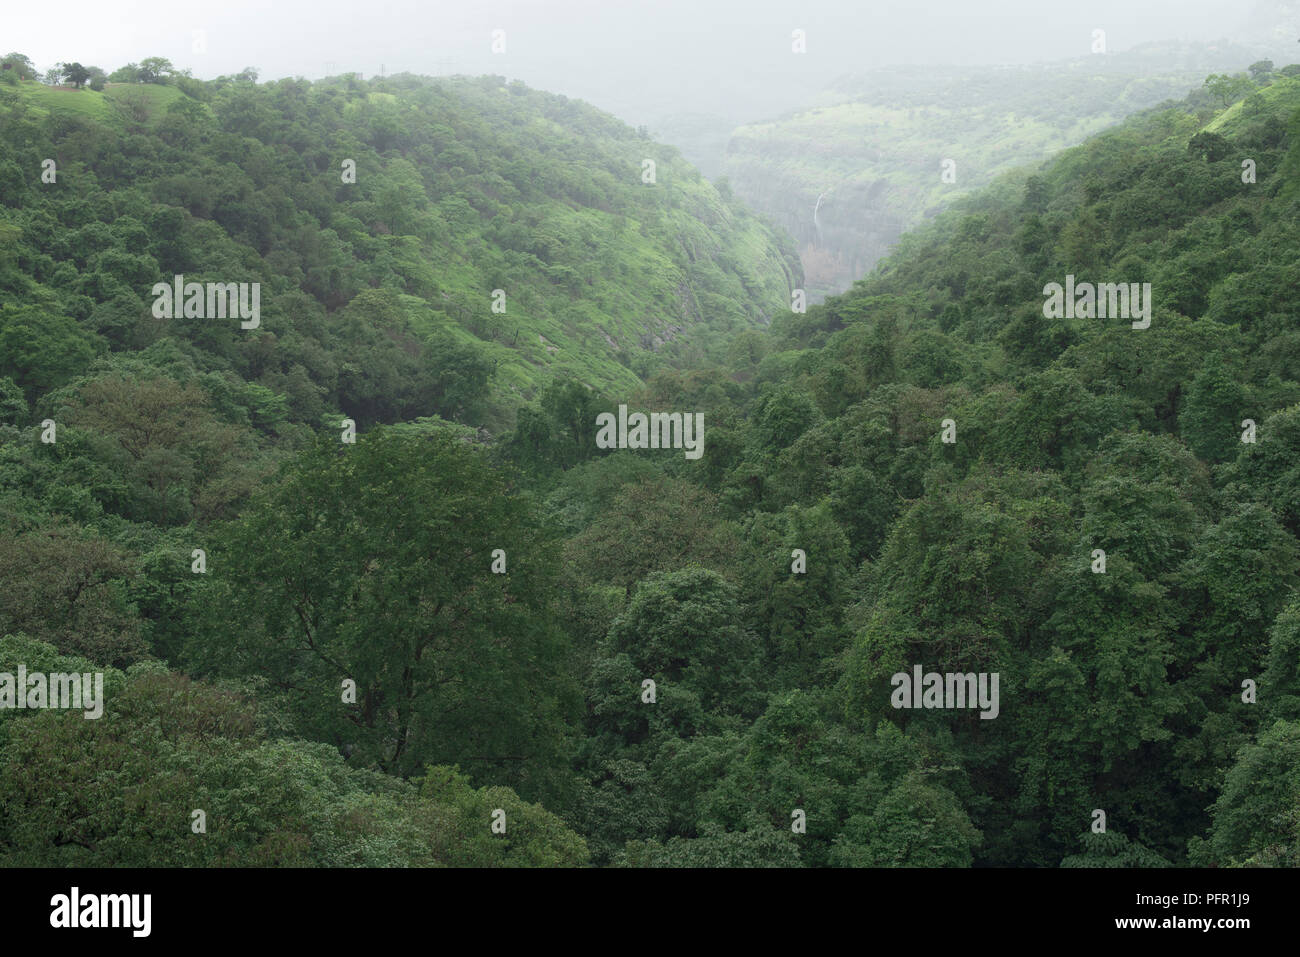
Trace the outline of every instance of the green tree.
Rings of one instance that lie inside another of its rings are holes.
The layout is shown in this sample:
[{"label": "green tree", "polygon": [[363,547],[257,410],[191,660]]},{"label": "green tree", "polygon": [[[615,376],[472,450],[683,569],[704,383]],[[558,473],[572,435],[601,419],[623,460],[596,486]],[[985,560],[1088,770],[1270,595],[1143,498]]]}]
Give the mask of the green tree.
[{"label": "green tree", "polygon": [[1143,845],[1133,841],[1118,831],[1112,830],[1100,833],[1088,832],[1079,837],[1084,850],[1079,853],[1069,855],[1062,859],[1060,866],[1064,868],[1166,868],[1172,866],[1169,861]]},{"label": "green tree", "polygon": [[23,389],[29,400],[55,386],[62,384],[84,371],[94,357],[102,351],[103,343],[98,337],[86,331],[73,319],[50,308],[39,306],[12,306],[6,303],[0,310],[0,369]]},{"label": "green tree", "polygon": [[6,376],[0,376],[0,424],[17,426],[26,423],[29,410],[23,391],[13,379]]},{"label": "green tree", "polygon": [[175,70],[170,60],[162,57],[146,57],[139,63],[138,78],[141,82],[150,83],[163,83]]},{"label": "green tree", "polygon": [[1190,850],[1191,863],[1198,866],[1238,866],[1295,867],[1300,860],[1300,724],[1290,721],[1277,721],[1259,735],[1257,741],[1243,748],[1226,776],[1222,790],[1212,808],[1213,822],[1207,839],[1193,841]]},{"label": "green tree", "polygon": [[1180,429],[1189,446],[1205,461],[1219,463],[1235,456],[1241,443],[1240,420],[1248,417],[1249,401],[1239,373],[1235,373],[1218,353],[1211,356],[1188,387],[1179,417]]},{"label": "green tree", "polygon": [[0,533],[0,579],[6,582],[4,599],[0,603],[0,634],[23,632],[34,639],[50,643],[63,654],[80,655],[100,663],[121,667],[144,657],[145,650],[141,623],[127,596],[127,585],[136,573],[127,553],[95,534],[67,526],[50,526],[20,534]]},{"label": "green tree", "polygon": [[[0,723],[0,864],[23,867],[220,866],[251,867],[316,866],[577,866],[587,862],[584,842],[547,812],[500,786],[476,791],[452,769],[431,768],[417,785],[347,767],[334,747],[266,735],[264,718],[244,695],[192,681],[153,664],[105,674],[103,716],[86,721],[78,711],[2,712]],[[0,666],[11,673],[19,662],[48,671],[99,670],[87,660],[54,656],[51,646],[19,638],[0,638]],[[493,810],[506,811],[504,835],[490,832]]]},{"label": "green tree", "polygon": [[1251,80],[1257,84],[1266,82],[1271,78],[1274,71],[1274,64],[1272,60],[1264,59],[1251,64],[1248,68]]},{"label": "green tree", "polygon": [[[566,644],[554,625],[549,596],[557,561],[529,503],[508,495],[504,479],[488,466],[482,452],[448,432],[378,429],[345,446],[333,434],[318,441],[210,543],[208,563],[211,588],[188,657],[205,671],[270,676],[305,735],[355,748],[353,763],[411,775],[427,764],[459,764],[473,775],[509,782],[531,795],[555,784],[568,683],[560,672]],[[505,574],[491,571],[497,548],[504,549]],[[355,682],[355,703],[343,700],[344,682]]]},{"label": "green tree", "polygon": [[1212,74],[1206,78],[1203,85],[1213,97],[1219,101],[1221,107],[1225,108],[1251,90],[1254,86],[1244,75]]},{"label": "green tree", "polygon": [[629,598],[636,584],[654,572],[678,570],[691,563],[723,572],[731,567],[737,545],[735,530],[723,519],[716,497],[683,479],[655,478],[628,485],[607,510],[599,514],[591,525],[566,543],[566,561],[585,581],[606,583],[622,587]]},{"label": "green tree", "polygon": [[1221,135],[1204,131],[1200,131],[1188,141],[1188,151],[1208,162],[1218,162],[1232,153],[1232,144]]},{"label": "green tree", "polygon": [[[752,708],[760,646],[754,635],[746,630],[741,622],[735,587],[716,573],[702,568],[691,568],[652,575],[638,586],[626,611],[611,625],[608,644],[612,654],[627,654],[641,680],[652,678],[661,686],[679,682],[696,694],[705,709],[743,713]],[[640,681],[628,694],[639,691]]]},{"label": "green tree", "polygon": [[[745,533],[745,595],[747,608],[752,609],[765,648],[766,664],[764,671],[771,676],[769,688],[820,687],[833,678],[833,664],[848,643],[839,615],[851,570],[848,541],[832,517],[828,501],[811,508],[791,506],[776,515],[758,513]],[[799,572],[793,570],[796,559],[803,563]],[[803,559],[794,558],[795,548],[803,552]]]},{"label": "green tree", "polygon": [[27,80],[35,78],[37,74],[36,66],[27,56],[15,52],[11,52],[3,57],[0,63],[6,70],[12,70],[20,79]]},{"label": "green tree", "polygon": [[61,64],[63,75],[75,88],[79,89],[90,79],[91,75],[88,69],[76,61],[69,63]]},{"label": "green tree", "polygon": [[85,431],[99,458],[129,483],[125,500],[105,502],[130,516],[168,524],[187,521],[195,514],[207,519],[220,516],[234,503],[251,491],[256,475],[245,466],[250,454],[247,432],[220,421],[211,409],[209,397],[194,382],[182,385],[167,377],[135,378],[120,373],[85,380],[71,389],[60,412],[69,424]]}]

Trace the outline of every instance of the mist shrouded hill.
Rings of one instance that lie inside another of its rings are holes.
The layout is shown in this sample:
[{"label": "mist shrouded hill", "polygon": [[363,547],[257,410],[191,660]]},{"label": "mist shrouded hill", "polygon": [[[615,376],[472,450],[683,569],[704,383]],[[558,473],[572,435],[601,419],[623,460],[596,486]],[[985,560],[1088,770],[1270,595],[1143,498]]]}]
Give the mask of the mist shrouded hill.
[{"label": "mist shrouded hill", "polygon": [[[536,88],[583,99],[635,126],[647,125],[659,140],[677,145],[710,178],[717,172],[710,155],[675,137],[678,116],[709,117],[712,136],[798,108],[837,78],[893,66],[1022,64],[1052,62],[1089,53],[1093,29],[1105,29],[1112,51],[1128,50],[1153,42],[1290,44],[1300,37],[1300,9],[1295,0],[1098,0],[1083,5],[1065,0],[1005,0],[976,4],[963,0],[644,0],[499,0],[430,4],[422,0],[386,0],[380,14],[359,16],[353,5],[312,0],[234,0],[221,4],[193,4],[178,14],[170,0],[136,0],[131,5],[132,27],[124,30],[120,10],[87,0],[69,0],[56,30],[40,7],[14,7],[5,19],[6,47],[29,54],[42,70],[69,58],[107,68],[160,55],[203,80],[236,73],[254,63],[266,79],[343,74],[502,75]],[[806,36],[806,54],[792,55],[792,34],[797,29]]]},{"label": "mist shrouded hill", "polygon": [[1248,46],[1223,41],[1215,44],[1152,43],[1126,52],[1089,55],[1055,63],[973,67],[931,66],[893,67],[839,79],[799,109],[781,117],[740,127],[731,136],[718,166],[736,193],[792,234],[799,247],[811,298],[842,291],[867,273],[907,229],[936,214],[956,198],[991,182],[1000,172],[1044,158],[1140,110],[1198,89],[1210,73],[1247,74],[1249,64],[1267,62],[1266,53],[1288,58],[1295,51],[1279,43]]}]

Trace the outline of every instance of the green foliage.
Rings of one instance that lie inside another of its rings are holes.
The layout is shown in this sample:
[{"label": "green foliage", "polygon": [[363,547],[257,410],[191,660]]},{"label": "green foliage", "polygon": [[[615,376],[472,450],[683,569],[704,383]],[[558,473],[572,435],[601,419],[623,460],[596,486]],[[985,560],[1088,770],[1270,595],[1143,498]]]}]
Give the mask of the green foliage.
[{"label": "green foliage", "polygon": [[736,546],[736,533],[724,519],[715,496],[683,480],[657,476],[624,486],[608,508],[596,513],[589,525],[566,543],[566,563],[584,580],[621,586],[630,598],[635,585],[655,572],[676,571],[691,563],[724,573],[730,568]]},{"label": "green foliage", "polygon": [[[0,102],[0,440],[0,666],[104,672],[108,700],[101,720],[55,710],[0,712],[0,863],[33,866],[1252,866],[1296,863],[1300,687],[1300,329],[1300,219],[1293,193],[1300,77],[1256,63],[1247,101],[1216,112],[1207,90],[1147,113],[954,205],[847,293],[793,314],[788,291],[803,281],[786,242],[676,157],[596,110],[497,79],[257,82],[255,71],[199,82],[152,58],[102,89],[58,90],[15,76]],[[175,276],[261,282],[263,325],[152,315],[152,284]],[[620,406],[704,414],[705,454],[596,448],[596,415]],[[1151,283],[1152,320],[1044,318],[1043,287],[1073,273],[1080,282]],[[999,676],[999,710],[893,707],[893,676],[922,670]],[[43,156],[60,156],[57,190],[33,180]],[[655,189],[637,178],[645,154],[659,157]],[[1078,836],[1100,806],[1113,831]],[[1241,156],[1257,161],[1258,182],[1242,182]],[[207,811],[207,836],[189,829],[194,808]],[[338,179],[343,159],[357,160],[357,182]],[[1119,108],[1090,100],[1080,117]]]},{"label": "green foliage", "polygon": [[[210,583],[187,656],[204,673],[269,676],[304,735],[354,748],[353,763],[409,776],[427,764],[459,764],[473,774],[511,783],[532,796],[555,786],[566,680],[558,672],[565,645],[551,618],[548,598],[555,557],[527,502],[508,495],[502,478],[488,466],[481,451],[447,431],[407,432],[379,429],[346,446],[332,437],[319,440],[272,486],[261,491],[237,521],[214,533],[208,551]],[[491,572],[497,546],[505,550],[506,574]],[[355,703],[343,703],[344,681],[354,682]]]},{"label": "green foliage", "polygon": [[1248,92],[1253,88],[1249,79],[1243,75],[1213,74],[1205,78],[1204,85],[1208,92],[1219,102],[1220,106],[1225,108]]},{"label": "green foliage", "polygon": [[[526,802],[508,788],[498,786],[473,789],[468,779],[454,768],[431,767],[424,776],[416,781],[422,801],[432,803],[441,813],[426,822],[431,825],[426,832],[439,862],[458,867],[575,867],[587,864],[588,853],[585,841],[539,805]],[[504,825],[504,833],[491,831],[495,812],[504,810],[504,817],[495,818]]]},{"label": "green foliage", "polygon": [[740,832],[725,832],[718,825],[706,824],[701,835],[692,839],[673,837],[664,845],[656,841],[630,842],[617,861],[618,866],[633,867],[688,868],[799,867],[798,848],[793,837],[772,828],[758,826]]},{"label": "green foliage", "polygon": [[145,656],[142,623],[128,599],[128,584],[136,573],[125,551],[91,532],[64,526],[50,526],[22,533],[0,532],[0,580],[6,581],[6,595],[0,610],[0,634],[20,632],[56,647],[61,653],[84,656],[95,661],[122,667]]},{"label": "green foliage", "polygon": [[[43,867],[198,866],[552,866],[585,864],[585,843],[550,815],[503,787],[474,791],[463,776],[433,768],[420,787],[345,766],[335,748],[266,736],[255,711],[242,696],[149,666],[106,675],[107,707],[101,719],[86,720],[77,712],[25,712],[0,724],[0,860],[7,866]],[[0,663],[11,672],[16,660],[51,670],[94,670],[89,661],[52,657],[51,647],[8,637],[0,640]],[[490,834],[488,813],[497,806],[508,810],[507,837]]]},{"label": "green foliage", "polygon": [[1095,834],[1091,831],[1081,836],[1082,852],[1064,857],[1060,867],[1075,868],[1166,868],[1171,866],[1169,861],[1145,847],[1129,840],[1124,834],[1113,830]]},{"label": "green foliage", "polygon": [[626,612],[611,625],[608,644],[611,655],[627,654],[636,673],[662,685],[678,683],[695,694],[706,710],[743,711],[754,686],[759,646],[753,635],[746,632],[740,622],[735,588],[716,573],[692,567],[682,571],[654,574],[638,585]]},{"label": "green foliage", "polygon": [[[202,83],[181,75],[163,58],[151,57],[113,72],[104,91],[54,89],[20,79],[5,122],[24,165],[3,195],[22,237],[17,248],[43,294],[39,310],[15,312],[11,299],[0,297],[0,359],[31,398],[75,374],[102,345],[58,316],[75,296],[113,347],[135,349],[170,333],[195,344],[203,371],[233,366],[242,377],[283,394],[294,383],[293,421],[316,423],[320,399],[360,421],[392,421],[435,413],[499,430],[509,428],[518,399],[539,396],[554,378],[578,379],[600,390],[630,391],[652,367],[724,354],[733,333],[763,324],[784,307],[799,270],[792,251],[738,201],[724,198],[679,158],[590,106],[517,87],[507,96],[499,78],[436,81],[405,75],[361,84],[349,79],[257,85],[255,71]],[[145,308],[152,284],[179,272],[195,280],[262,281],[264,318],[259,333],[242,335],[235,324],[177,319],[162,329]],[[67,189],[47,189],[21,170],[57,155]],[[638,169],[648,148],[658,160],[658,187],[641,184]],[[343,160],[357,164],[356,182],[343,182]],[[492,308],[496,289],[505,292],[504,311]],[[149,226],[134,233],[124,228],[130,220]],[[26,59],[12,55],[18,76]]]},{"label": "green foliage", "polygon": [[64,383],[85,369],[103,347],[96,336],[88,333],[72,318],[38,306],[14,307],[6,305],[0,312],[0,367],[6,370],[8,377],[23,389],[29,401],[52,388]]},{"label": "green foliage", "polygon": [[1243,749],[1225,777],[1222,790],[1213,808],[1214,821],[1208,839],[1193,842],[1191,857],[1193,863],[1202,866],[1296,866],[1300,851],[1300,728],[1295,722],[1279,721],[1260,733],[1258,740]]}]

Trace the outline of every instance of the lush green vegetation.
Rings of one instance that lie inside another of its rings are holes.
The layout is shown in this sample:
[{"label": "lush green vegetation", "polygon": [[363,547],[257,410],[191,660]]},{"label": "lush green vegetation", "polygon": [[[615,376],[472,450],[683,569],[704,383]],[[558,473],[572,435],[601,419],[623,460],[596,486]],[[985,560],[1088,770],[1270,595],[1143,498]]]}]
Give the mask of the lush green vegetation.
[{"label": "lush green vegetation", "polygon": [[[66,344],[79,355],[141,350],[164,341],[189,341],[197,369],[268,389],[284,402],[283,422],[316,424],[337,409],[363,423],[438,414],[499,428],[512,424],[513,408],[561,374],[602,390],[630,389],[661,363],[700,363],[720,354],[730,332],[769,322],[801,279],[792,250],[739,203],[722,196],[675,153],[588,106],[492,78],[442,82],[400,76],[364,84],[351,76],[316,85],[290,80],[259,86],[248,72],[218,81],[110,83],[102,92],[19,81],[0,87],[7,150],[0,172],[7,208],[0,229],[21,231],[7,245],[6,308],[39,306],[80,325]],[[261,281],[265,314],[259,335],[148,323],[151,283],[180,273],[196,281]],[[77,359],[60,368],[20,369],[20,385],[66,383],[88,367]],[[58,182],[43,183],[38,174],[46,157],[57,161]],[[655,161],[655,183],[643,183],[643,160]],[[388,329],[380,341],[361,341],[376,327]],[[345,182],[344,161],[355,163],[355,182]]]},{"label": "lush green vegetation", "polygon": [[[437,786],[438,808],[344,766],[339,752],[286,740],[287,730],[345,747],[354,767],[375,767],[412,781],[428,767],[452,763],[497,788],[494,807],[520,806],[520,836],[534,813],[498,785],[507,781],[534,795],[563,793],[576,689],[546,595],[546,562],[525,547],[525,529],[537,523],[478,457],[439,437],[513,425],[515,407],[560,375],[605,390],[631,391],[652,368],[720,356],[733,330],[762,325],[787,304],[799,267],[781,239],[666,149],[592,108],[497,79],[257,84],[255,72],[201,84],[154,57],[81,90],[37,84],[26,58],[10,56],[0,87],[0,344],[2,633],[22,634],[38,648],[128,670],[144,660],[247,680],[209,705],[223,716],[168,738],[175,762],[142,737],[121,780],[173,779],[198,748],[233,749],[239,761],[267,766],[238,796],[294,792],[256,824],[224,822],[223,839],[197,847],[176,836],[147,852],[109,820],[132,793],[104,795],[102,809],[70,804],[41,827],[0,838],[11,861],[60,863],[66,842],[86,850],[79,862],[345,862],[387,814],[368,862],[575,862],[587,859],[582,840],[544,816],[533,839],[475,851],[478,834],[436,826],[447,846],[406,845],[418,817],[483,804],[455,774]],[[194,280],[261,282],[261,325],[153,316],[151,288],[179,272]],[[337,594],[340,557],[309,553],[314,536],[264,534],[253,515],[283,533],[281,507],[337,494],[338,513],[312,517],[346,541],[360,516],[347,513],[358,495],[376,510],[361,521],[378,536],[351,567],[357,593]],[[408,421],[385,442],[364,437],[352,462],[371,455],[372,474],[354,473],[355,488],[326,490],[335,463],[315,437],[337,436],[345,416],[361,428]],[[370,628],[316,631],[316,618],[388,607],[414,573],[439,583],[378,641]],[[480,533],[511,549],[510,588],[481,594],[474,566],[447,537]],[[40,735],[74,733],[89,762],[139,736],[113,707],[102,725],[15,724]],[[156,821],[190,821],[175,801],[234,780],[220,767],[159,799]],[[21,800],[14,795],[3,828],[20,828],[58,762],[52,757]],[[373,556],[401,542],[416,551],[372,590]],[[322,592],[285,603],[281,589],[318,560]],[[393,489],[444,550],[394,522]],[[286,766],[329,783],[329,797],[301,790]],[[358,682],[359,719],[339,705],[343,678]],[[336,811],[299,827],[301,804],[320,800]],[[387,639],[408,628],[451,632],[408,645]],[[137,694],[169,694],[177,679],[152,675]],[[246,590],[249,561],[272,585],[260,595]],[[208,579],[190,571],[195,547],[212,553]],[[300,635],[280,634],[284,616],[309,612]],[[57,423],[54,444],[41,443],[33,429],[48,418]],[[460,503],[447,497],[452,472],[465,468]],[[295,674],[267,679],[267,653]],[[642,181],[643,159],[656,160],[655,181]],[[217,533],[216,522],[240,515],[245,522]],[[484,501],[476,532],[465,510]],[[281,485],[272,479],[283,460],[293,463]],[[345,182],[343,160],[355,161],[355,182]],[[395,450],[412,471],[393,474]]]},{"label": "lush green vegetation", "polygon": [[[763,228],[671,157],[660,163],[658,191],[640,183],[639,153],[657,149],[591,109],[493,80],[256,85],[250,77],[205,85],[144,120],[114,110],[112,124],[31,109],[24,86],[0,87],[4,145],[0,331],[0,670],[105,671],[105,716],[53,710],[0,711],[0,861],[11,864],[169,864],[757,866],[1291,866],[1300,856],[1300,324],[1300,77],[1282,76],[1227,105],[1204,95],[1140,115],[1035,169],[1011,173],[907,238],[879,270],[845,294],[762,326],[798,275]],[[144,294],[171,272],[264,282],[262,329],[214,320],[154,320]],[[618,406],[704,413],[704,454],[597,449],[595,416]],[[892,708],[890,677],[913,668],[1000,674],[1000,713]],[[1045,285],[1081,281],[1152,283],[1153,321],[1043,318]],[[487,293],[499,286],[533,329],[569,350],[589,323],[615,338],[536,370],[493,329]],[[675,284],[684,282],[701,318],[680,349],[642,347],[624,367],[629,328],[653,336]],[[357,185],[333,180],[345,156],[359,156]],[[58,188],[38,182],[44,156],[59,158]],[[359,424],[355,445],[340,439],[343,413]],[[608,260],[584,277],[584,254]]]}]

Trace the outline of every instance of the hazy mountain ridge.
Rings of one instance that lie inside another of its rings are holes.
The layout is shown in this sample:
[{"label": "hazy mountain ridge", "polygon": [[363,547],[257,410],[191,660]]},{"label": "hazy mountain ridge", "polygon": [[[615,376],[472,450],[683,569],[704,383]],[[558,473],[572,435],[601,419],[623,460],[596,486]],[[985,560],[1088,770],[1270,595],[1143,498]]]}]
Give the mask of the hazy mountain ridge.
[{"label": "hazy mountain ridge", "polygon": [[[842,78],[812,100],[807,109],[735,130],[720,168],[736,193],[790,232],[799,245],[808,287],[815,297],[843,290],[872,267],[906,229],[932,216],[956,198],[991,182],[1000,172],[1035,161],[1070,146],[1134,113],[1199,87],[1209,72],[1239,72],[1274,48],[1223,44],[1152,43],[1124,53],[1092,55],[1046,64],[968,68],[898,67]],[[945,159],[954,162],[948,180],[943,179]]]}]

